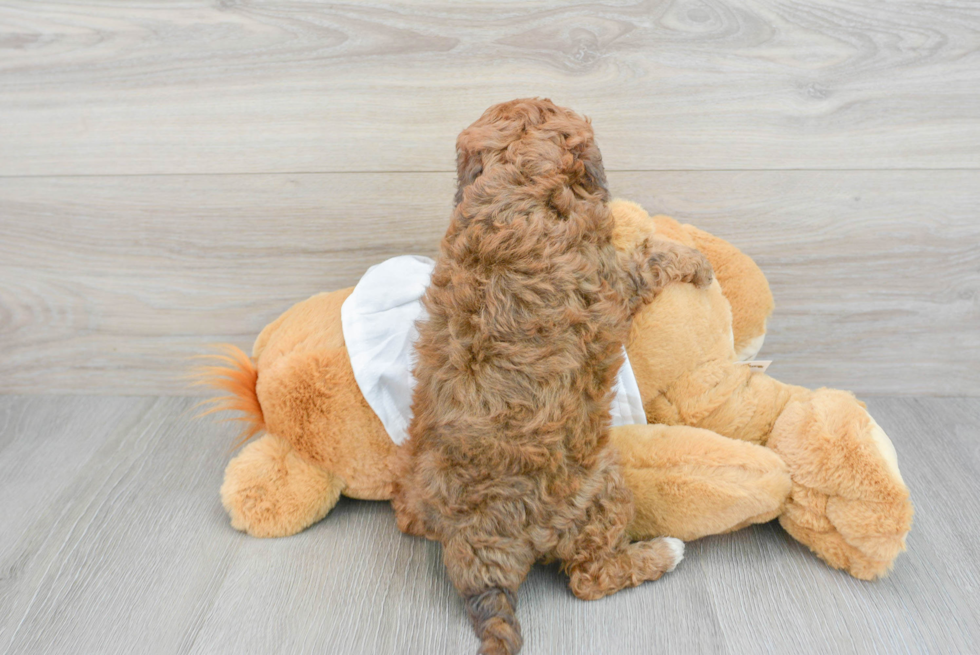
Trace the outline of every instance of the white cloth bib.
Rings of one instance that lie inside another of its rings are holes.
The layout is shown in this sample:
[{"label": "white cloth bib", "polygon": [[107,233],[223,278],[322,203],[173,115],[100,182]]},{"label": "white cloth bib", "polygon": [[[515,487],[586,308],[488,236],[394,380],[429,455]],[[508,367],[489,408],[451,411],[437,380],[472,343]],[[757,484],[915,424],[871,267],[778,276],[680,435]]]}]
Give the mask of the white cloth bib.
[{"label": "white cloth bib", "polygon": [[[399,445],[407,441],[414,379],[411,373],[414,366],[414,343],[418,336],[416,321],[424,317],[421,299],[429,283],[434,266],[434,260],[417,256],[399,256],[369,268],[341,307],[342,328],[355,379],[364,397],[380,419],[392,441]],[[617,376],[611,408],[612,426],[647,423],[638,386],[627,358]]]}]

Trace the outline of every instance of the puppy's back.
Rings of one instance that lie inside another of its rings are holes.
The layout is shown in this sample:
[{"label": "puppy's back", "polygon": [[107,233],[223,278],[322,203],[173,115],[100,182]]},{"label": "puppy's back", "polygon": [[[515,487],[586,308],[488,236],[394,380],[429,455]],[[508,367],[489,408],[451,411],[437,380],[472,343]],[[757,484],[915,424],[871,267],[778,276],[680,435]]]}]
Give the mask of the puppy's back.
[{"label": "puppy's back", "polygon": [[589,123],[574,113],[540,101],[516,101],[490,111],[459,137],[460,199],[424,301],[429,318],[420,328],[417,371],[416,418],[411,440],[445,439],[455,455],[475,458],[484,468],[507,467],[518,460],[526,466],[554,464],[577,439],[589,434],[588,447],[595,448],[596,416],[606,415],[613,378],[621,362],[621,344],[627,328],[626,309],[610,279],[616,256],[611,244],[612,223],[601,160]]}]

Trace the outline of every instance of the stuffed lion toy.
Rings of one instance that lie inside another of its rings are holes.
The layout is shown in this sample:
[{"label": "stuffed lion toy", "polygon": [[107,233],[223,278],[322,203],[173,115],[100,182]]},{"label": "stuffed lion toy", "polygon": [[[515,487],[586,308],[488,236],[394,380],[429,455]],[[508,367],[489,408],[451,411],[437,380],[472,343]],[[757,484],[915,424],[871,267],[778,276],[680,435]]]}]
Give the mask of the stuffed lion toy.
[{"label": "stuffed lion toy", "polygon": [[[626,389],[617,388],[622,417],[613,416],[610,438],[617,448],[637,507],[629,532],[638,539],[669,535],[687,541],[773,519],[829,565],[868,581],[887,573],[904,546],[914,512],[889,438],[852,393],[829,389],[811,390],[778,382],[749,363],[761,347],[773,303],[767,280],[752,260],[729,243],[665,216],[650,216],[637,204],[614,200],[615,246],[625,249],[652,234],[698,248],[711,262],[717,279],[703,290],[682,282],[671,285],[636,315],[627,347]],[[234,528],[259,537],[289,536],[324,518],[342,496],[387,501],[392,493],[391,457],[404,438],[411,388],[410,357],[413,323],[419,312],[410,300],[424,292],[425,262],[409,261],[414,277],[397,267],[384,278],[370,271],[357,287],[318,294],[291,307],[259,334],[250,357],[231,345],[200,373],[202,382],[225,392],[208,411],[233,410],[245,424],[242,449],[227,466],[220,496]]]}]

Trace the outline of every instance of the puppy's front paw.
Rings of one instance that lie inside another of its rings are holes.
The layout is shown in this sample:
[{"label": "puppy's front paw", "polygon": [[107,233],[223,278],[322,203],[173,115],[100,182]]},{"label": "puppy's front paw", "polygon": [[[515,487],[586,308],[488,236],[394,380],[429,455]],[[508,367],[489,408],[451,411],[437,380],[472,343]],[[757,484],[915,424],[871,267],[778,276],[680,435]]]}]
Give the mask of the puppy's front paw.
[{"label": "puppy's front paw", "polygon": [[662,242],[650,256],[649,263],[658,287],[662,288],[668,284],[677,281],[695,284],[699,289],[708,286],[713,278],[713,270],[709,261],[701,252],[693,248],[672,242]]},{"label": "puppy's front paw", "polygon": [[700,289],[709,285],[714,277],[714,271],[711,267],[711,262],[698,250],[684,246],[680,246],[677,255],[677,268],[682,282],[689,282]]},{"label": "puppy's front paw", "polygon": [[691,271],[689,278],[684,280],[692,283],[699,288],[704,288],[710,285],[713,279],[713,269],[708,259],[699,251],[694,251],[696,255],[692,256]]}]

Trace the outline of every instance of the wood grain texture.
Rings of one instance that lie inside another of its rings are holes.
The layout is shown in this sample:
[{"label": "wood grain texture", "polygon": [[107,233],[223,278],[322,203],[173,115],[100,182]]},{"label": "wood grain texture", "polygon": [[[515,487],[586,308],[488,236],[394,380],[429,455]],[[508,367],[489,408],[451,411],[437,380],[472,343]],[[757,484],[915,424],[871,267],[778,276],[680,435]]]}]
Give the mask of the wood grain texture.
[{"label": "wood grain texture", "polygon": [[[0,531],[0,651],[21,655],[73,653],[330,653],[336,655],[475,652],[476,645],[459,600],[446,577],[438,545],[398,533],[388,504],[343,500],[325,520],[296,537],[260,541],[232,531],[217,494],[234,427],[190,419],[193,399],[66,397],[0,397],[0,471],[25,471],[18,482],[0,476],[4,503],[34,508]],[[893,440],[918,512],[907,548],[888,579],[868,584],[829,569],[772,523],[688,544],[686,561],[664,579],[591,603],[575,600],[555,567],[536,567],[520,592],[518,611],[528,639],[524,653],[711,653],[972,654],[980,649],[980,611],[974,601],[980,580],[980,484],[975,474],[980,465],[980,398],[869,398],[869,409]],[[51,476],[32,475],[54,456]]]},{"label": "wood grain texture", "polygon": [[494,102],[529,95],[550,96],[593,117],[611,170],[914,168],[980,168],[980,5],[970,0],[874,2],[796,0],[778,3],[755,0],[651,0],[644,2],[485,1],[461,3],[442,1],[335,3],[295,0],[224,2],[152,0],[130,4],[15,0],[0,5],[0,175],[385,171],[450,171],[455,135]]},{"label": "wood grain texture", "polygon": [[[39,498],[51,498],[26,521],[19,520],[4,539],[0,553],[0,650],[10,653],[77,653],[186,652],[211,599],[222,583],[241,541],[225,524],[216,491],[233,430],[188,423],[194,404],[185,400],[8,397],[0,399],[0,416],[12,417],[2,425],[7,436],[22,446],[0,450],[2,467],[33,470],[36,476],[25,486],[10,487],[6,477],[0,484],[0,493],[7,504],[39,505]],[[79,454],[72,467],[53,468],[55,450]],[[86,434],[97,426],[94,439]]]},{"label": "wood grain texture", "polygon": [[[399,253],[433,255],[448,219],[452,174],[378,174],[89,177],[0,179],[0,387],[0,392],[62,392],[124,394],[185,394],[188,357],[203,352],[210,343],[226,340],[248,349],[261,328],[290,305],[317,292],[352,285],[369,266]],[[780,171],[611,173],[613,192],[727,238],[757,260],[771,281],[777,304],[762,357],[775,359],[772,376],[806,386],[835,386],[867,393],[980,394],[980,171]]]},{"label": "wood grain texture", "polygon": [[[8,500],[0,504],[0,558],[13,565],[0,573],[5,578],[19,577],[18,555],[11,550],[27,528],[37,524],[38,519],[49,506],[60,506],[80,467],[84,467],[104,441],[108,426],[132,425],[139,410],[148,406],[150,402],[106,396],[98,398],[68,397],[57,399],[37,397],[12,398],[0,397],[0,497]],[[10,606],[0,599],[0,613]]]}]

